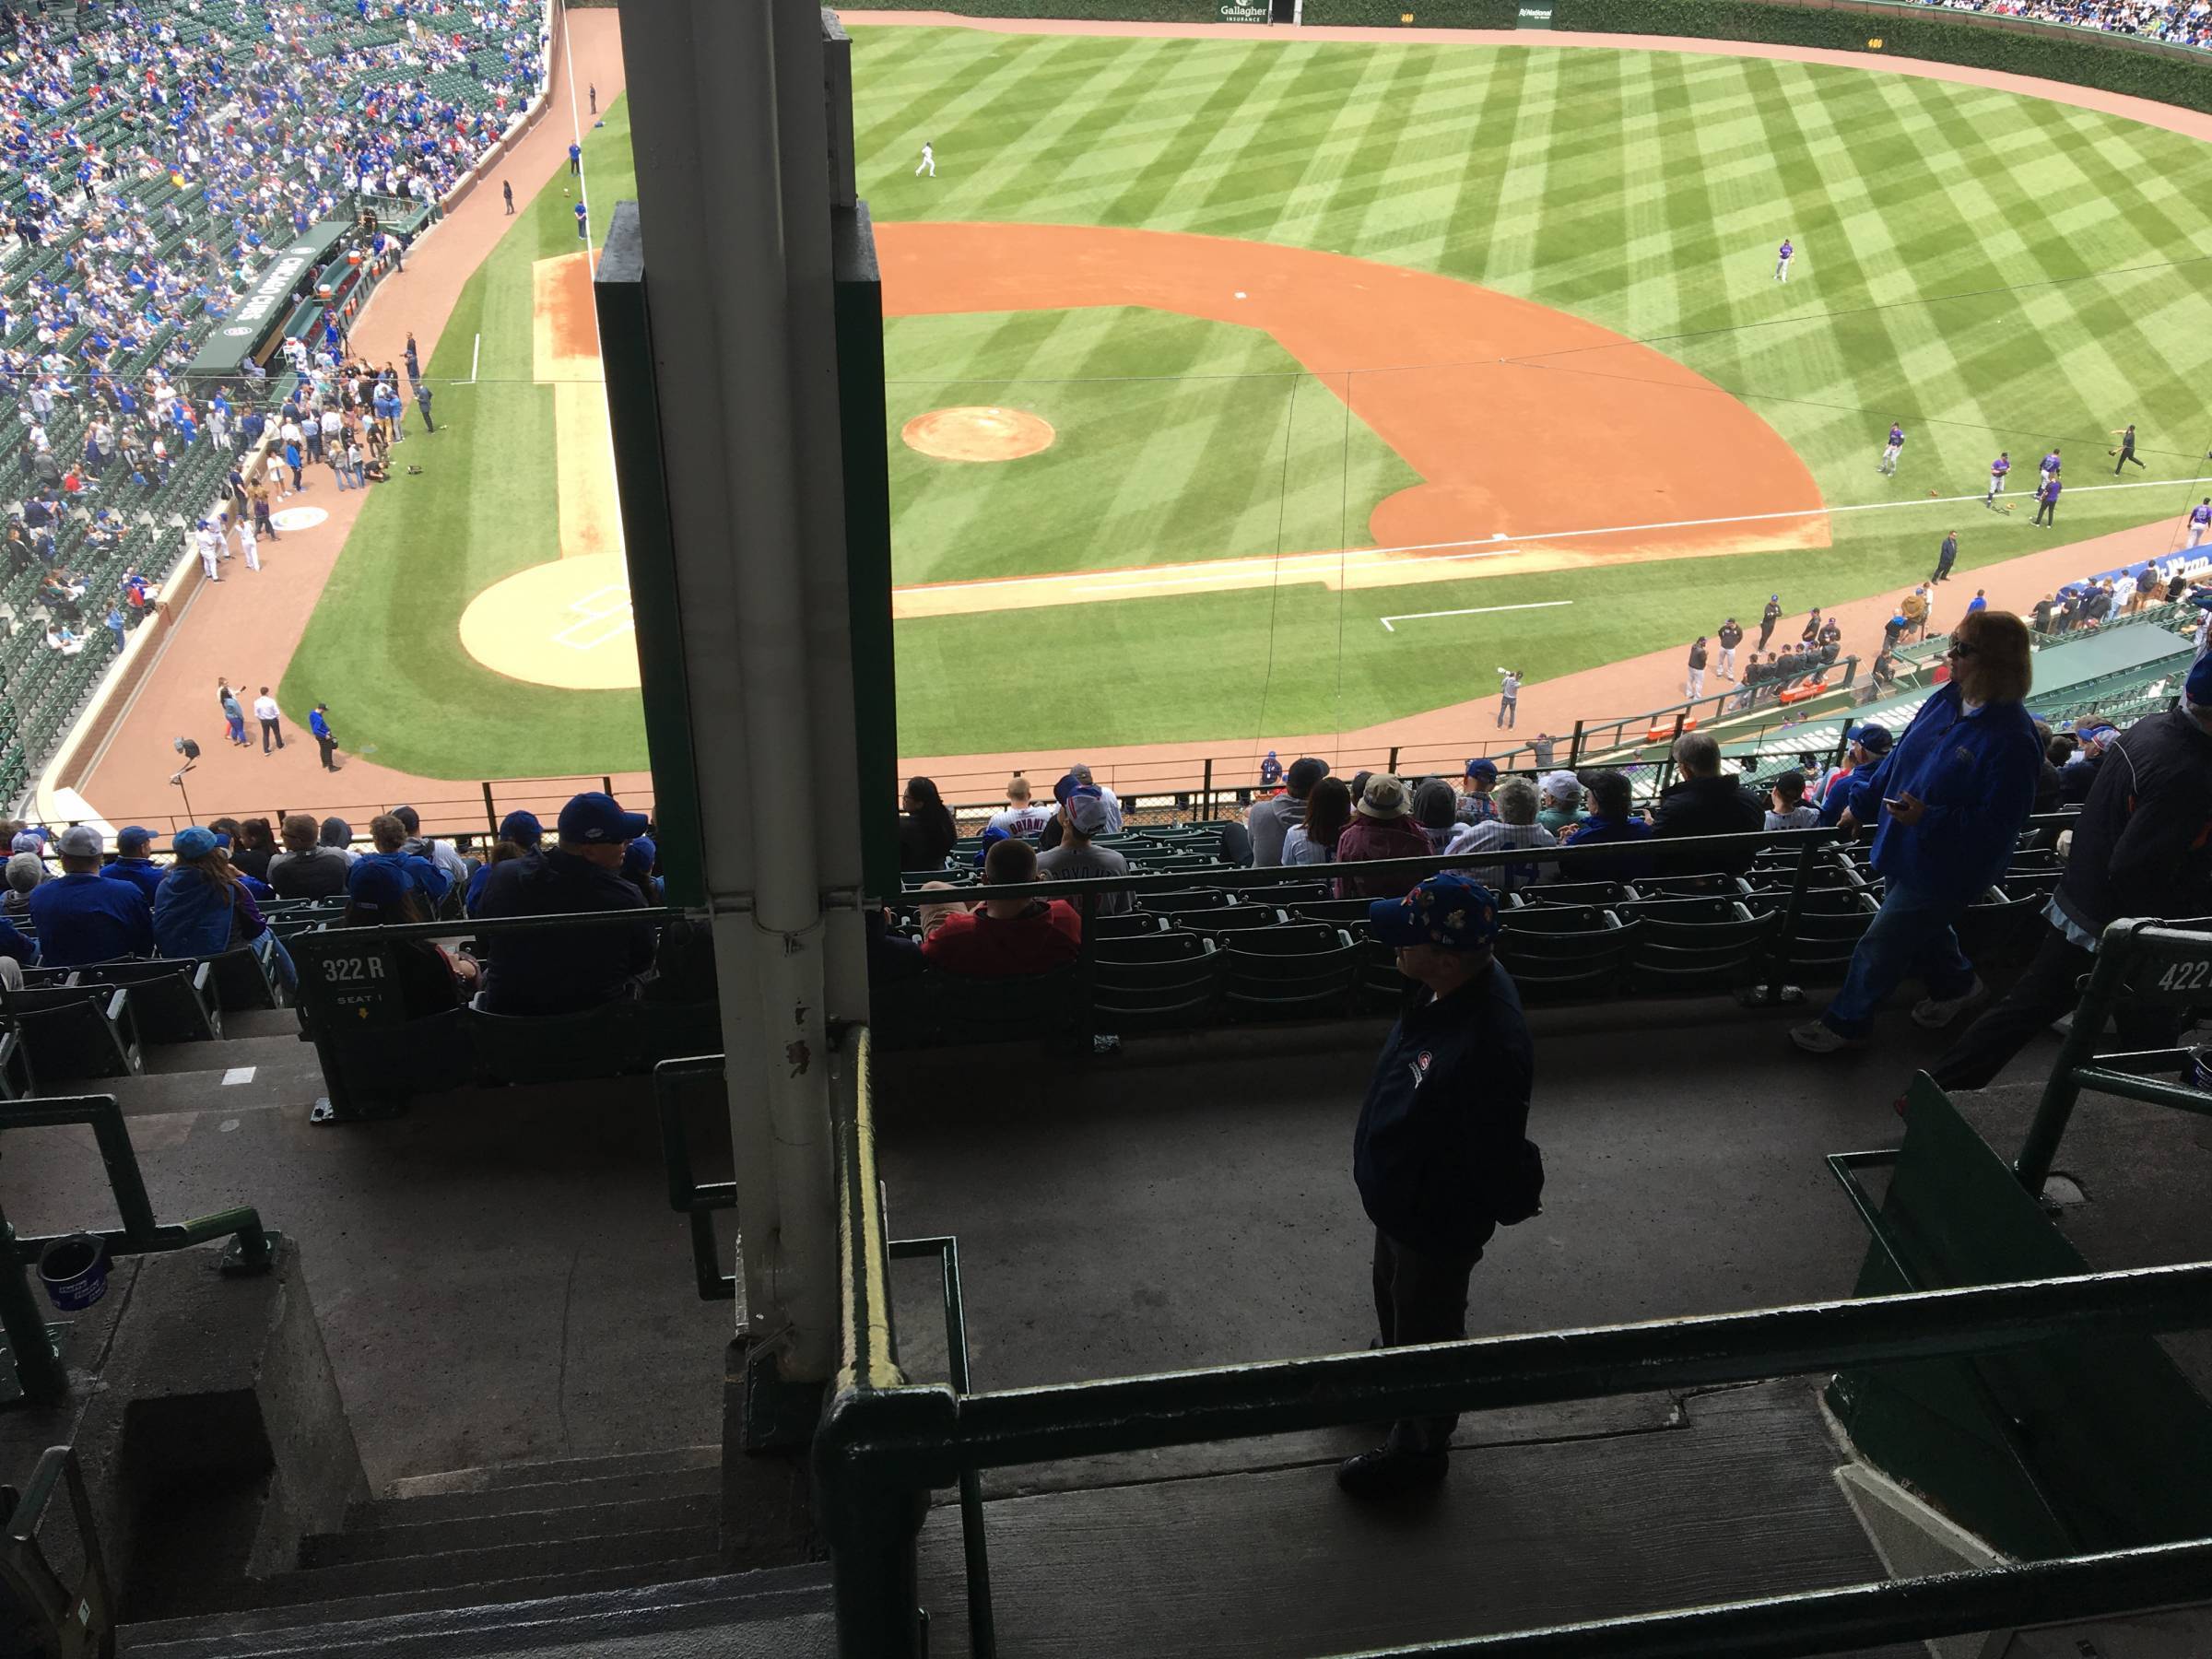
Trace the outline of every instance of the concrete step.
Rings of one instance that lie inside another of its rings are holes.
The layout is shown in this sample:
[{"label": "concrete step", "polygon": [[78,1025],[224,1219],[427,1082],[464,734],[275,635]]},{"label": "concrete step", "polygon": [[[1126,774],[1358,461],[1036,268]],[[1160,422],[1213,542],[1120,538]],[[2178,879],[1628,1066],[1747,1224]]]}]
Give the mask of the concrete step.
[{"label": "concrete step", "polygon": [[537,1486],[634,1474],[642,1475],[721,1466],[723,1453],[720,1444],[707,1443],[653,1451],[513,1463],[400,1478],[383,1495],[393,1498],[408,1498],[510,1487]]},{"label": "concrete step", "polygon": [[[433,1655],[548,1653],[611,1659],[659,1659],[713,1653],[727,1659],[830,1659],[834,1653],[827,1568],[819,1563],[729,1575],[696,1559],[665,1563],[658,1578],[611,1570],[558,1580],[535,1577],[467,1588],[349,1598],[306,1607],[288,1606],[136,1624],[122,1630],[117,1650],[124,1659],[427,1659]],[[734,1641],[714,1635],[724,1630],[741,1633]]]},{"label": "concrete step", "polygon": [[[540,1546],[687,1528],[712,1539],[719,1522],[717,1495],[704,1492],[622,1502],[409,1523],[398,1521],[306,1538],[301,1545],[300,1567],[317,1569],[371,1561],[385,1561],[514,1546]],[[394,1506],[393,1515],[405,1515],[411,1504],[404,1500]]]},{"label": "concrete step", "polygon": [[380,1528],[437,1521],[474,1519],[718,1493],[723,1477],[718,1465],[630,1470],[587,1478],[481,1486],[467,1489],[426,1492],[420,1495],[373,1500],[355,1506],[347,1515],[347,1530]]},{"label": "concrete step", "polygon": [[487,1585],[524,1577],[566,1580],[605,1571],[654,1570],[638,1583],[667,1576],[693,1576],[658,1571],[664,1564],[688,1559],[716,1560],[719,1539],[716,1524],[711,1520],[623,1533],[599,1533],[547,1542],[520,1541],[460,1547],[434,1554],[355,1560],[335,1565],[302,1569],[246,1587],[241,1599],[250,1606],[295,1606],[361,1596]]}]

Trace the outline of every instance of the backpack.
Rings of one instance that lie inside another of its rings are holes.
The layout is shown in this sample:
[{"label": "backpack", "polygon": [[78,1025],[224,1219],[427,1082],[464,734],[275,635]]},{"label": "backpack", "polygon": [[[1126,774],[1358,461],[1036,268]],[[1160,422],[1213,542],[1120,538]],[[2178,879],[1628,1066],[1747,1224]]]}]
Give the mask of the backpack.
[{"label": "backpack", "polygon": [[1540,1148],[1535,1143],[1524,1137],[1515,1155],[1509,1156],[1499,1169],[1486,1171],[1483,1181],[1485,1206],[1494,1221],[1500,1226],[1513,1226],[1542,1214],[1541,1197],[1546,1175]]}]

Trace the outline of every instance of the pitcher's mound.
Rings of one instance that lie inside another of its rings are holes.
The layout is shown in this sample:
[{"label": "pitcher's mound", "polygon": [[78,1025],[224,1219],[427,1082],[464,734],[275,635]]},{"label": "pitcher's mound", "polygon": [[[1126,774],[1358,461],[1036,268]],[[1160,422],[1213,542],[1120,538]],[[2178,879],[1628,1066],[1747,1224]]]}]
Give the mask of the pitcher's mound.
[{"label": "pitcher's mound", "polygon": [[929,412],[908,421],[901,429],[901,439],[909,447],[935,458],[968,462],[997,462],[1020,458],[1041,452],[1054,442],[1055,430],[1047,420],[1026,411],[1002,407],[963,406]]}]

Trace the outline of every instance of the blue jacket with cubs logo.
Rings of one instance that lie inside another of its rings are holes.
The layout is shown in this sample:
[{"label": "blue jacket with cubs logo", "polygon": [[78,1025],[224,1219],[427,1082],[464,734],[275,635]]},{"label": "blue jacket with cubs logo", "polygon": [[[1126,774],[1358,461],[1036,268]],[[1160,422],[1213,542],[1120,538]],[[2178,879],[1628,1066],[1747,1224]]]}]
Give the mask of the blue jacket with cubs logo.
[{"label": "blue jacket with cubs logo", "polygon": [[[1963,906],[2003,875],[2033,805],[2043,753],[2028,710],[2018,703],[1991,704],[1969,712],[1955,684],[1947,684],[1931,696],[1880,765],[1853,777],[1848,806],[1857,822],[1879,822],[1872,848],[1872,866],[1889,882],[1914,891],[1950,894]],[[1909,793],[1928,808],[1919,822],[1910,828],[1897,823],[1881,803]]]},{"label": "blue jacket with cubs logo", "polygon": [[1516,988],[1505,970],[1493,962],[1488,972],[1444,999],[1431,997],[1401,1018],[1381,1052],[1354,1134],[1354,1177],[1369,1218],[1394,1241],[1427,1254],[1449,1258],[1477,1257],[1496,1227],[1483,1194],[1522,1154],[1533,1078],[1533,1046]]}]

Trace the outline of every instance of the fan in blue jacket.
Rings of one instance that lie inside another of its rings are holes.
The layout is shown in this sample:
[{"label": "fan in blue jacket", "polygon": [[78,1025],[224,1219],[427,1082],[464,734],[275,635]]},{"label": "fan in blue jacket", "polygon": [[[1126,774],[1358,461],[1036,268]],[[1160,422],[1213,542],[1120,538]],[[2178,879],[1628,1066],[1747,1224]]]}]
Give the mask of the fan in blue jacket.
[{"label": "fan in blue jacket", "polygon": [[1915,1022],[1934,1030],[1947,1025],[1983,987],[1958,944],[1954,924],[1965,907],[2003,876],[2031,809],[2041,771],[2041,750],[2024,701],[2031,682],[2030,634],[2018,616],[1988,609],[1970,615],[1956,630],[1948,654],[1953,678],[1930,698],[1879,766],[1851,778],[1843,823],[1874,823],[1872,865],[1886,884],[1882,906],[1854,952],[1844,983],[1821,1018],[1792,1030],[1792,1040],[1807,1052],[1827,1053],[1866,1041],[1879,1003],[1909,975],[1920,978],[1928,993],[1912,1010]]}]

